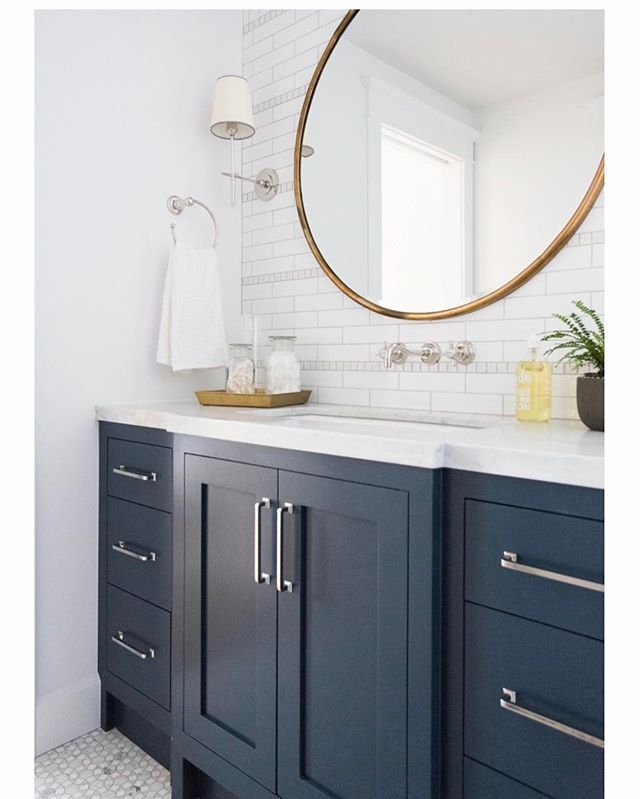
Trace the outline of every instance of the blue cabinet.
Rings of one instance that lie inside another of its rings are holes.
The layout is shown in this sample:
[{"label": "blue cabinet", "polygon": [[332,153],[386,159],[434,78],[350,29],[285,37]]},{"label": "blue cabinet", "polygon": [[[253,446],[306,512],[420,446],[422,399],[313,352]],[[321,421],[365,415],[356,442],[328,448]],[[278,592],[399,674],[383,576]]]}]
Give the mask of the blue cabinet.
[{"label": "blue cabinet", "polygon": [[290,584],[278,596],[278,794],[285,799],[346,799],[407,797],[407,710],[408,494],[404,491],[285,471],[280,474],[280,504],[290,512],[281,513],[283,545],[283,577]]},{"label": "blue cabinet", "polygon": [[184,504],[176,515],[177,539],[184,539],[183,564],[177,562],[173,617],[184,622],[174,626],[174,671],[184,676],[175,680],[173,753],[174,799],[221,795],[233,799],[364,799],[439,799],[438,670],[439,656],[437,623],[438,595],[437,528],[432,513],[440,483],[432,472],[180,437],[176,441],[175,479],[184,489]]},{"label": "blue cabinet", "polygon": [[100,605],[100,666],[103,727],[117,726],[162,763],[171,763],[173,799],[570,799],[602,798],[603,685],[603,496],[602,491],[465,472],[417,469],[183,436],[113,424],[101,424]]},{"label": "blue cabinet", "polygon": [[99,615],[98,667],[101,684],[101,726],[106,730],[116,726],[142,748],[165,766],[169,766],[172,707],[172,567],[174,559],[173,522],[173,437],[164,432],[123,425],[100,423]]},{"label": "blue cabinet", "polygon": [[[273,575],[273,513],[277,500],[277,470],[194,455],[187,455],[185,461],[184,675],[184,732],[273,792],[276,787],[276,700],[277,606],[275,586],[261,574]],[[256,582],[254,566],[259,562],[261,567]]]},{"label": "blue cabinet", "polygon": [[447,799],[501,799],[506,796],[599,799],[603,796],[603,582],[603,491],[453,471],[446,473],[443,510],[444,538],[443,688],[447,697],[444,714],[443,796]]}]

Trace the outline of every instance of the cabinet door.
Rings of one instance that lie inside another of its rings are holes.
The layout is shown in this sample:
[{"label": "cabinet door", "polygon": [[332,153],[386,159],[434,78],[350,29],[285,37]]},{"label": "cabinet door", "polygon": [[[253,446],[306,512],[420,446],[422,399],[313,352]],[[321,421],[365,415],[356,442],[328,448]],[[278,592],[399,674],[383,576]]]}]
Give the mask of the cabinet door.
[{"label": "cabinet door", "polygon": [[284,591],[278,594],[278,794],[285,799],[403,799],[407,792],[407,649],[408,497],[403,491],[280,471],[279,504],[289,510],[281,515]]},{"label": "cabinet door", "polygon": [[[185,622],[184,731],[272,791],[275,787],[276,663],[276,593],[274,584],[261,574],[273,575],[273,516],[277,495],[277,470],[192,455],[186,455],[185,471]],[[259,584],[255,578],[256,505],[264,498],[271,500],[271,508],[259,507],[257,513],[262,540]]]}]

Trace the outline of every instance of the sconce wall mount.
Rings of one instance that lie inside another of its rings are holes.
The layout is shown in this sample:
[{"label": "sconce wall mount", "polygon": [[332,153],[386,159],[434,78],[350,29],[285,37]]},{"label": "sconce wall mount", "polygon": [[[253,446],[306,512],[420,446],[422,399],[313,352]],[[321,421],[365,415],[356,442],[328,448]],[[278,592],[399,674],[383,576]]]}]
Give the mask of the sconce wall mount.
[{"label": "sconce wall mount", "polygon": [[232,179],[241,180],[254,184],[255,197],[263,201],[269,201],[275,197],[279,188],[279,179],[276,170],[269,168],[262,168],[255,177],[251,178],[245,177],[237,173],[223,171],[222,174]]}]

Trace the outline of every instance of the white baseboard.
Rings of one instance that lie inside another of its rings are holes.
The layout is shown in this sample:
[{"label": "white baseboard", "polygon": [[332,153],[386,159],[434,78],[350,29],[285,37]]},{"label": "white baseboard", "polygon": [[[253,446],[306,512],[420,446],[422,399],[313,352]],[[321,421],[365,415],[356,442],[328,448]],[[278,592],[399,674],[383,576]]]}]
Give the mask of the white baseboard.
[{"label": "white baseboard", "polygon": [[100,723],[100,682],[97,674],[36,698],[36,756],[97,728]]}]

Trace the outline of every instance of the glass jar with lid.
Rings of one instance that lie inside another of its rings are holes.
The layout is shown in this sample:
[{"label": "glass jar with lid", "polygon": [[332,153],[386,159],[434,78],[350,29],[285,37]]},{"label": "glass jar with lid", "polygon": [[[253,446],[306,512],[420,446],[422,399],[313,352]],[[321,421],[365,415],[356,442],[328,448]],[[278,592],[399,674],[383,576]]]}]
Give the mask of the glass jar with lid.
[{"label": "glass jar with lid", "polygon": [[254,393],[254,379],[255,367],[252,355],[252,349],[251,345],[242,343],[232,343],[228,345],[228,375],[226,385],[227,392],[237,394],[250,394]]},{"label": "glass jar with lid", "polygon": [[300,391],[301,385],[301,370],[300,363],[294,351],[295,336],[270,336],[272,350],[266,360],[266,393],[271,394],[289,393]]}]

